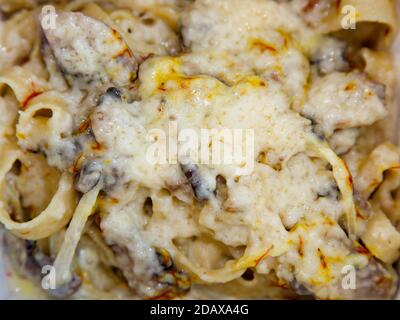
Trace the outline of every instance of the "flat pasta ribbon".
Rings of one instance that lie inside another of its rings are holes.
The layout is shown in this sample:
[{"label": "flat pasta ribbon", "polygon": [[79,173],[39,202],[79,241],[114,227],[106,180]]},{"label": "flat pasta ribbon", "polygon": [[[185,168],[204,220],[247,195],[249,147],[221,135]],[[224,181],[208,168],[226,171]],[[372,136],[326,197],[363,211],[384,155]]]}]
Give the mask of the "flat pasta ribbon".
[{"label": "flat pasta ribbon", "polygon": [[[73,188],[73,179],[71,175],[67,173],[63,173],[60,179],[58,189],[46,209],[33,219],[27,222],[17,222],[12,220],[9,213],[6,209],[6,204],[0,199],[0,222],[4,224],[7,229],[20,238],[31,240],[36,240],[45,238],[61,230],[69,221],[73,213],[73,209],[75,205],[75,192]],[[12,167],[14,163],[21,155],[22,151],[13,146],[8,145],[3,148],[3,155],[0,160],[0,185],[3,186],[6,181],[6,174]]]}]

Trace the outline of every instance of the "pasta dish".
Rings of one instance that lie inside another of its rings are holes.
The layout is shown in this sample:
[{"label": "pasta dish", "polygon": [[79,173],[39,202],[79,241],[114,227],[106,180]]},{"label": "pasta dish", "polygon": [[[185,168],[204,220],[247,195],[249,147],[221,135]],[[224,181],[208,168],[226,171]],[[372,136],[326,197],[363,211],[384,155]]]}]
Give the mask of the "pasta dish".
[{"label": "pasta dish", "polygon": [[3,247],[12,272],[51,298],[140,299],[394,299],[398,288],[398,263],[400,252],[400,149],[396,145],[395,67],[390,49],[397,30],[394,0],[78,0],[68,1],[0,0],[0,217]]}]

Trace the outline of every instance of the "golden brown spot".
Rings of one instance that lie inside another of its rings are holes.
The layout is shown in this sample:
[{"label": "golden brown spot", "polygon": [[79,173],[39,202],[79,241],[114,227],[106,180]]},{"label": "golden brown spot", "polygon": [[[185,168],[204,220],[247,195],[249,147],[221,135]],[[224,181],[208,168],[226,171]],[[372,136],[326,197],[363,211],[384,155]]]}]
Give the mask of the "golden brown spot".
[{"label": "golden brown spot", "polygon": [[345,87],[345,91],[351,91],[355,90],[356,86],[356,84],[352,82],[353,83],[348,83]]},{"label": "golden brown spot", "polygon": [[289,283],[281,279],[278,279],[277,282],[274,283],[274,286],[280,288],[285,289],[289,289],[290,287],[290,285],[288,284]]},{"label": "golden brown spot", "polygon": [[299,239],[297,251],[301,258],[303,258],[304,254],[304,250],[303,245],[304,245],[302,237],[299,235],[298,239],[299,237]]},{"label": "golden brown spot", "polygon": [[26,139],[26,136],[23,134],[19,132],[16,134],[16,135],[18,139],[22,140]]},{"label": "golden brown spot", "polygon": [[356,248],[356,252],[360,254],[369,255],[370,253],[368,249],[360,244],[357,244]]},{"label": "golden brown spot", "polygon": [[321,267],[324,269],[327,269],[328,266],[327,265],[326,259],[320,248],[318,248],[318,252],[320,260]]},{"label": "golden brown spot", "polygon": [[126,47],[123,49],[115,55],[114,54],[113,59],[116,59],[125,55],[126,54],[130,57],[134,56],[133,55],[129,48],[127,47]]},{"label": "golden brown spot", "polygon": [[21,104],[21,108],[22,110],[26,110],[28,105],[31,100],[37,96],[38,96],[44,92],[42,91],[33,91]]},{"label": "golden brown spot", "polygon": [[89,119],[87,119],[83,121],[80,125],[75,134],[81,134],[85,132],[89,129],[91,125],[91,120]]},{"label": "golden brown spot", "polygon": [[100,151],[102,148],[101,144],[98,142],[96,141],[92,144],[91,149],[94,151]]},{"label": "golden brown spot", "polygon": [[143,62],[149,58],[154,56],[154,54],[152,53],[145,55],[140,55],[140,57],[139,57],[141,61],[142,62]]},{"label": "golden brown spot", "polygon": [[373,279],[376,285],[379,286],[384,284],[387,280],[388,279],[383,276],[375,276],[377,277],[373,277],[375,278]]},{"label": "golden brown spot", "polygon": [[165,82],[161,82],[158,88],[158,90],[166,92],[164,91],[168,90],[165,88]]},{"label": "golden brown spot", "polygon": [[335,222],[328,218],[324,220],[324,224],[331,226],[335,226],[337,224]]},{"label": "golden brown spot", "polygon": [[356,207],[356,217],[362,220],[366,220],[366,219],[362,214],[358,207]]},{"label": "golden brown spot", "polygon": [[353,178],[351,174],[349,174],[348,177],[348,182],[351,187],[353,186]]},{"label": "golden brown spot", "polygon": [[15,210],[12,210],[9,214],[9,218],[14,222],[19,222],[17,223],[21,222],[16,213]]},{"label": "golden brown spot", "polygon": [[274,54],[278,53],[278,50],[273,46],[264,42],[264,41],[257,39],[259,40],[254,40],[251,45],[251,46],[253,49],[257,49],[262,53],[264,53],[266,51],[268,51]]},{"label": "golden brown spot", "polygon": [[303,8],[302,11],[305,13],[307,13],[313,10],[316,6],[318,2],[317,0],[309,0]]},{"label": "golden brown spot", "polygon": [[73,165],[70,167],[69,171],[72,173],[78,173],[80,171],[81,165],[85,157],[83,153],[78,156],[78,157],[75,161]]},{"label": "golden brown spot", "polygon": [[118,31],[114,29],[112,29],[112,31],[113,37],[117,39],[118,40],[122,41],[122,38]]},{"label": "golden brown spot", "polygon": [[237,208],[227,205],[229,206],[224,206],[224,210],[229,213],[236,213],[238,211]]},{"label": "golden brown spot", "polygon": [[255,266],[257,266],[270,252],[273,249],[273,245],[271,245],[269,249],[267,249],[265,253],[263,253],[260,257],[255,260]]},{"label": "golden brown spot", "polygon": [[164,266],[169,266],[173,264],[172,260],[168,251],[162,248],[161,249],[157,249],[157,251],[159,255],[160,258],[161,256],[162,261],[161,261]]},{"label": "golden brown spot", "polygon": [[347,181],[351,188],[352,186],[353,188],[353,178],[348,166],[346,162],[344,160],[343,163],[348,174]]},{"label": "golden brown spot", "polygon": [[260,153],[257,158],[257,162],[260,163],[267,164],[268,161],[267,154],[265,151],[264,151],[260,152]]},{"label": "golden brown spot", "polygon": [[188,84],[184,81],[180,81],[180,84],[179,82],[181,89],[185,89],[184,90],[189,88]]}]

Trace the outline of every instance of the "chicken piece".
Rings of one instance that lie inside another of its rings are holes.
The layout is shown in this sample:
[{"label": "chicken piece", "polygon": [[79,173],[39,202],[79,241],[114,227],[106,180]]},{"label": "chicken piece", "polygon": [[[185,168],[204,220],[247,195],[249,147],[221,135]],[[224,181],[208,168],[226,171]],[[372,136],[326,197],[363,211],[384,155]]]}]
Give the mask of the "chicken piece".
[{"label": "chicken piece", "polygon": [[190,287],[190,281],[188,275],[180,270],[173,262],[169,252],[162,246],[168,246],[167,242],[154,245],[145,230],[149,220],[149,216],[153,215],[153,203],[146,189],[138,189],[133,183],[129,186],[125,186],[123,190],[118,188],[112,192],[113,197],[117,197],[112,202],[104,201],[99,208],[100,212],[104,213],[101,219],[100,228],[106,244],[112,248],[115,258],[115,266],[121,270],[129,287],[133,289],[137,295],[143,298],[151,298],[166,294],[173,296],[179,296],[187,292]]},{"label": "chicken piece", "polygon": [[305,105],[302,111],[303,115],[316,123],[316,128],[317,132],[329,138],[337,129],[346,129],[370,125],[384,118],[387,114],[384,103],[380,97],[382,93],[376,87],[374,83],[368,79],[365,74],[358,72],[343,73],[337,72],[333,72],[323,77],[316,79],[313,84],[309,93],[309,100]]},{"label": "chicken piece", "polygon": [[70,85],[78,82],[81,88],[90,87],[100,87],[113,85],[119,87],[130,85],[136,77],[138,65],[130,49],[119,33],[102,22],[86,16],[80,13],[57,11],[56,28],[42,29],[44,45],[48,44],[52,50],[52,52],[61,71]]}]

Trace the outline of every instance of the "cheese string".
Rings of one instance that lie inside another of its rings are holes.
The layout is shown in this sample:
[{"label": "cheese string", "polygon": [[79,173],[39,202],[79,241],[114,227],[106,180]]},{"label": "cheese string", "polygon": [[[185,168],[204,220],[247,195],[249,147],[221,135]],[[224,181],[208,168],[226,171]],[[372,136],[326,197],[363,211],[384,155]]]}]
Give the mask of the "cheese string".
[{"label": "cheese string", "polygon": [[341,201],[347,220],[347,227],[350,240],[356,241],[358,236],[357,229],[357,224],[356,220],[357,214],[356,208],[353,196],[353,182],[352,176],[345,162],[335,154],[335,153],[329,146],[326,141],[322,141],[314,134],[310,134],[306,137],[310,149],[325,159],[331,164],[334,178],[342,195]]}]

